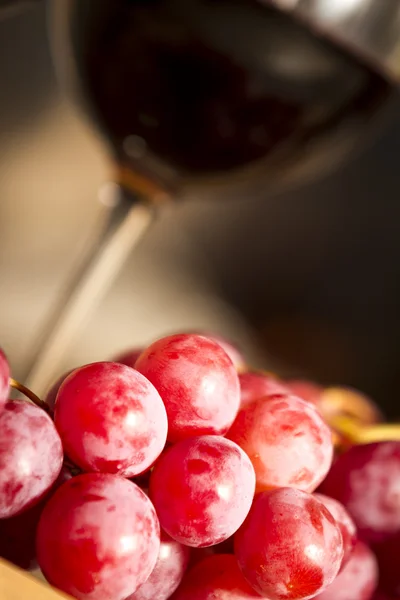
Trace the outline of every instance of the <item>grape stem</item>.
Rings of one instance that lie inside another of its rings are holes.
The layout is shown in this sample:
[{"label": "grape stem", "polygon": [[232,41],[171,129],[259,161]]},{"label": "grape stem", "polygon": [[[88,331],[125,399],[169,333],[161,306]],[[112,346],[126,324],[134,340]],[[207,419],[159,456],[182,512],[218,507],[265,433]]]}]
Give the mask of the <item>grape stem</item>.
[{"label": "grape stem", "polygon": [[351,442],[357,444],[365,444],[386,441],[393,441],[400,440],[400,423],[389,423],[369,425],[360,424],[348,417],[341,416],[331,418],[330,423],[331,427],[342,435]]},{"label": "grape stem", "polygon": [[13,388],[17,390],[23,394],[33,403],[37,406],[42,409],[48,414],[51,412],[49,406],[42,400],[31,390],[24,385],[13,378],[9,378],[9,383],[11,388]]}]

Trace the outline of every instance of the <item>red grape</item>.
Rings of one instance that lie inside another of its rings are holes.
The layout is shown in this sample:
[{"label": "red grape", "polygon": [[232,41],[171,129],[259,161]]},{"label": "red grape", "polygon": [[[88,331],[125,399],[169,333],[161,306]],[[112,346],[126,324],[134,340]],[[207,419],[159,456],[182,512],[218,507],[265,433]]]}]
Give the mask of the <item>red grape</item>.
[{"label": "red grape", "polygon": [[341,570],[345,565],[348,561],[352,553],[357,540],[357,532],[355,524],[345,507],[338,501],[330,497],[318,493],[313,495],[321,502],[322,502],[332,515],[339,527],[342,534],[344,553]]},{"label": "red grape", "polygon": [[164,405],[156,389],[145,377],[130,367],[116,363],[99,362],[84,366],[72,372],[63,383],[59,390],[55,407],[55,423],[63,442],[65,452],[71,460],[84,470],[113,473],[128,477],[132,477],[146,470],[154,462],[161,452],[165,444],[168,424]]},{"label": "red grape", "polygon": [[138,486],[127,480],[111,474],[88,473],[72,478],[61,486],[47,503],[40,520],[37,533],[37,549],[38,563],[48,581],[63,591],[81,600],[124,600],[146,581],[155,566],[160,546],[159,524],[151,502]]},{"label": "red grape", "polygon": [[112,361],[134,368],[137,360],[143,351],[143,348],[135,348],[126,351],[116,356]]},{"label": "red grape", "polygon": [[0,410],[2,409],[7,401],[9,392],[9,383],[10,371],[9,367],[8,362],[5,355],[0,348]]},{"label": "red grape", "polygon": [[355,521],[360,537],[368,542],[380,542],[400,530],[400,442],[393,441],[354,446],[346,452],[339,456],[321,487],[321,492],[337,499],[345,506]]},{"label": "red grape", "polygon": [[181,581],[187,567],[189,558],[190,549],[171,539],[165,532],[161,531],[161,543],[157,561],[155,566],[147,581],[140,586],[135,593],[130,596],[126,600],[167,600],[177,588]]},{"label": "red grape", "polygon": [[188,571],[181,585],[170,600],[253,600],[261,598],[249,585],[244,578],[233,555],[227,555],[222,554],[209,556]]},{"label": "red grape", "polygon": [[277,487],[293,487],[310,492],[314,491],[326,475],[331,465],[333,453],[332,434],[315,407],[294,396],[277,395],[268,397],[251,404],[240,411],[227,436],[238,444],[249,456],[255,469],[257,481],[257,490],[260,491]]},{"label": "red grape", "polygon": [[53,423],[46,413],[35,405],[22,401],[8,401],[0,415],[0,518],[8,518],[13,516],[37,502],[50,488],[58,477],[62,466],[63,454],[61,442]]},{"label": "red grape", "polygon": [[225,434],[235,419],[240,404],[240,390],[238,376],[231,360],[218,343],[205,337],[193,334],[180,334],[164,338],[154,343],[142,353],[136,364],[136,369],[148,378],[158,390],[164,402],[167,411],[169,427],[168,440],[173,442],[193,436],[209,434]]},{"label": "red grape", "polygon": [[246,361],[243,355],[236,345],[233,342],[218,334],[212,333],[205,331],[200,331],[196,330],[198,331],[185,332],[186,334],[202,336],[214,341],[224,350],[231,360],[235,367],[238,372],[243,372],[246,368]]},{"label": "red grape", "polygon": [[246,368],[246,362],[244,357],[237,347],[230,341],[218,335],[212,334],[208,334],[204,333],[203,335],[216,342],[219,344],[229,357],[238,372],[243,372]]},{"label": "red grape", "polygon": [[54,413],[56,399],[59,389],[66,378],[74,370],[70,370],[58,378],[48,391],[44,399],[44,400],[51,410],[52,413]]},{"label": "red grape", "polygon": [[290,393],[287,387],[277,379],[272,376],[258,372],[248,372],[239,374],[239,379],[241,391],[241,408],[243,408],[251,403],[264,397],[279,394],[286,394]]},{"label": "red grape", "polygon": [[324,389],[319,385],[313,382],[305,380],[288,380],[284,382],[284,383],[290,391],[293,394],[299,397],[304,400],[313,404],[318,405],[319,399]]},{"label": "red grape", "polygon": [[319,600],[370,600],[376,588],[378,580],[378,569],[376,559],[371,550],[362,542],[358,541],[348,562],[342,571],[328,588],[316,597]]},{"label": "red grape", "polygon": [[251,506],[255,485],[254,470],[248,457],[235,443],[218,436],[203,436],[182,441],[169,448],[156,464],[151,476],[149,493],[157,511],[161,526],[171,537],[184,544],[195,547],[205,547],[224,541],[234,533],[243,522]]},{"label": "red grape", "polygon": [[325,506],[311,495],[301,491],[289,488],[279,489],[260,493],[255,499],[248,517],[235,536],[235,553],[245,578],[256,591],[272,600],[297,599],[310,598],[324,590],[335,578],[340,568],[343,556],[343,544],[340,530],[332,516]]}]

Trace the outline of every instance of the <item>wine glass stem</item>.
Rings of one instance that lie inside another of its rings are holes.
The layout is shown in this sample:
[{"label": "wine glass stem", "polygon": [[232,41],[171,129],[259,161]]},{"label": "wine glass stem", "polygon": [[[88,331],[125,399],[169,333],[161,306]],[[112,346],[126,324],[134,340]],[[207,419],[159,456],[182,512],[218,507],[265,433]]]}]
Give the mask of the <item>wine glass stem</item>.
[{"label": "wine glass stem", "polygon": [[110,212],[107,224],[100,233],[69,283],[68,288],[58,303],[45,324],[24,380],[25,384],[39,395],[43,393],[51,380],[60,375],[59,368],[66,352],[76,338],[88,316],[92,313],[110,288],[126,260],[153,220],[154,209],[152,205],[139,202],[129,191],[123,190],[118,202]]}]

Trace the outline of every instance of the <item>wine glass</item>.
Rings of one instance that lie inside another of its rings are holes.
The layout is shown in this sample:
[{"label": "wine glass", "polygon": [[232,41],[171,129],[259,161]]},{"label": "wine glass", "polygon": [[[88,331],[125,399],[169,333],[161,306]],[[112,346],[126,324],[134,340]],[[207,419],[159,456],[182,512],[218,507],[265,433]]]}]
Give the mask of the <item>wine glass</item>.
[{"label": "wine glass", "polygon": [[201,194],[216,200],[242,195],[251,196],[296,184],[305,179],[319,176],[347,156],[393,93],[390,78],[367,53],[357,53],[314,30],[300,10],[300,20],[287,13],[288,5],[304,7],[304,2],[240,0],[54,0],[49,5],[49,19],[53,53],[62,86],[80,107],[109,147],[119,194],[110,213],[110,220],[83,261],[73,283],[49,320],[28,377],[28,385],[39,391],[54,373],[65,348],[78,330],[85,316],[111,283],[118,270],[149,223],[154,208],[180,198]]}]

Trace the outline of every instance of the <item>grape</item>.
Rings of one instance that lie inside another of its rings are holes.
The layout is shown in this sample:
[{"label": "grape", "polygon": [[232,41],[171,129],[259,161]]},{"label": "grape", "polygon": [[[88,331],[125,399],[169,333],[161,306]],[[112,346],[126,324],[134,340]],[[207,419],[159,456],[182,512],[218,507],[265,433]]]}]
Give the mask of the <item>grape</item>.
[{"label": "grape", "polygon": [[2,409],[7,401],[9,392],[9,383],[10,371],[8,363],[5,355],[0,347],[0,410]]},{"label": "grape", "polygon": [[181,334],[167,337],[156,342],[146,349],[136,363],[136,369],[151,381],[158,390],[164,402],[167,411],[169,427],[168,440],[174,442],[193,436],[209,434],[225,434],[235,419],[240,404],[240,390],[238,376],[231,361],[219,344],[205,337],[192,334]]},{"label": "grape", "polygon": [[143,348],[135,348],[124,352],[116,356],[112,361],[134,368],[137,360],[143,351]]},{"label": "grape", "polygon": [[167,600],[177,588],[181,581],[187,567],[189,558],[190,550],[186,547],[171,539],[165,532],[161,531],[161,543],[157,561],[155,566],[147,581],[140,586],[135,593],[130,596],[126,600]]},{"label": "grape", "polygon": [[289,392],[285,385],[272,376],[257,372],[248,372],[239,374],[239,379],[241,391],[241,402],[240,406],[242,409],[254,401],[267,396],[279,394],[288,394]]},{"label": "grape", "polygon": [[234,555],[221,555],[213,555],[208,557],[187,572],[181,585],[176,592],[171,598],[171,600],[253,600],[261,598],[248,584],[241,573]]},{"label": "grape", "polygon": [[335,578],[340,568],[343,556],[343,544],[340,530],[332,516],[325,506],[310,494],[292,488],[281,488],[267,492],[263,492],[256,496],[249,514],[246,520],[235,536],[235,554],[242,572],[249,583],[256,591],[272,600],[297,599],[309,598],[323,591]]},{"label": "grape", "polygon": [[332,515],[337,523],[342,534],[343,542],[344,554],[341,568],[342,570],[348,561],[353,551],[357,538],[357,532],[355,524],[348,512],[342,504],[333,498],[318,493],[313,496],[322,502]]},{"label": "grape", "polygon": [[89,473],[76,476],[65,483],[57,490],[45,507],[40,520],[37,533],[37,555],[39,565],[48,581],[56,587],[80,600],[124,600],[146,581],[155,566],[160,546],[159,524],[151,502],[138,486],[127,480],[111,474]]},{"label": "grape", "polygon": [[324,389],[319,385],[313,382],[306,380],[288,380],[284,382],[286,387],[290,390],[291,394],[299,397],[305,401],[309,402],[318,406],[320,397]]},{"label": "grape", "polygon": [[333,453],[332,434],[315,407],[294,396],[278,395],[265,398],[249,405],[241,410],[226,437],[237,443],[249,456],[255,469],[257,482],[257,491],[280,487],[293,487],[310,492],[314,491],[326,475],[331,465]]},{"label": "grape", "polygon": [[182,441],[169,448],[156,464],[150,479],[150,496],[157,511],[161,526],[171,537],[180,542],[193,547],[205,547],[224,541],[234,533],[242,523],[250,509],[254,493],[255,483],[254,470],[248,457],[235,443],[218,436],[202,436]]},{"label": "grape", "polygon": [[400,530],[400,442],[394,441],[355,446],[339,456],[321,487],[321,492],[338,500],[345,506],[354,520],[360,537],[366,542],[380,542]]},{"label": "grape", "polygon": [[358,541],[348,562],[342,571],[328,588],[316,597],[319,600],[371,600],[378,581],[378,569],[376,559],[371,550],[364,544],[360,541]]},{"label": "grape", "polygon": [[223,337],[218,334],[212,333],[205,331],[194,331],[190,332],[184,332],[187,334],[200,336],[205,337],[217,343],[224,350],[231,360],[234,365],[237,372],[242,372],[246,370],[246,361],[243,355],[236,345],[229,340]]},{"label": "grape", "polygon": [[70,370],[58,378],[48,391],[44,399],[45,403],[48,405],[51,410],[51,413],[54,413],[56,399],[59,389],[66,378],[69,374],[73,372],[73,370]]},{"label": "grape", "polygon": [[[208,338],[218,343],[223,349],[229,357],[234,365],[237,371],[243,371],[246,367],[245,359],[237,347],[227,340],[218,335],[205,333],[198,333],[197,331],[196,335],[200,335]],[[135,348],[126,351],[118,355],[113,359],[114,361],[134,368],[136,363],[144,348]]]},{"label": "grape", "polygon": [[55,407],[55,423],[63,442],[65,452],[73,462],[86,471],[106,472],[128,477],[132,477],[146,470],[154,462],[161,452],[165,444],[168,424],[164,405],[154,386],[142,375],[133,369],[117,363],[100,362],[84,366],[72,372],[63,383],[59,390]]},{"label": "grape", "polygon": [[208,334],[204,333],[203,335],[214,341],[219,344],[222,349],[224,350],[231,360],[237,371],[240,372],[244,371],[246,368],[246,362],[244,357],[237,347],[233,343],[218,335],[212,334]]},{"label": "grape", "polygon": [[36,406],[24,401],[8,401],[0,415],[0,518],[8,518],[13,516],[37,502],[50,488],[58,477],[62,466],[63,454],[61,442],[53,423],[46,413]]}]

